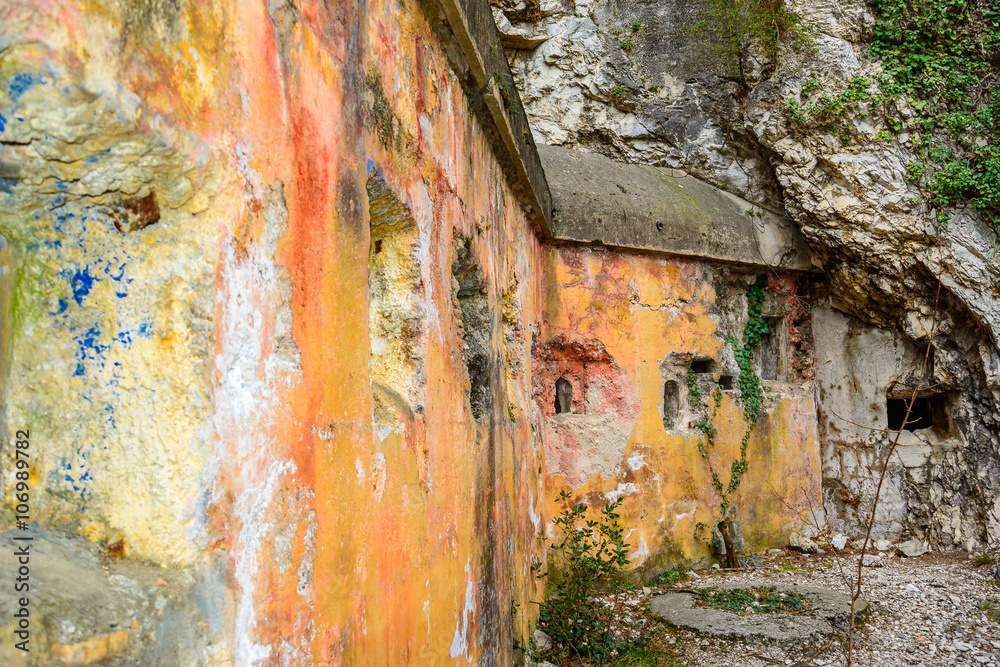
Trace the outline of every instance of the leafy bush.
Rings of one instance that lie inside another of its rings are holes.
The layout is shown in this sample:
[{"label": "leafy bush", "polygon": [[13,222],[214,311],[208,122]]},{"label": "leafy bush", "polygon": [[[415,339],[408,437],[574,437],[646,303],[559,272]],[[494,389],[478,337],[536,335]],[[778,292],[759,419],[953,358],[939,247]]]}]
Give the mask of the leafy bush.
[{"label": "leafy bush", "polygon": [[565,506],[554,522],[560,537],[552,546],[552,560],[558,569],[557,576],[550,578],[548,598],[541,608],[540,626],[558,644],[572,654],[597,658],[608,655],[615,647],[615,640],[609,629],[613,609],[595,599],[603,587],[617,593],[620,575],[628,563],[629,544],[624,542],[624,530],[618,513],[622,499],[606,504],[597,519],[587,518],[587,506],[581,503],[573,504],[571,495],[563,491],[558,498]]}]

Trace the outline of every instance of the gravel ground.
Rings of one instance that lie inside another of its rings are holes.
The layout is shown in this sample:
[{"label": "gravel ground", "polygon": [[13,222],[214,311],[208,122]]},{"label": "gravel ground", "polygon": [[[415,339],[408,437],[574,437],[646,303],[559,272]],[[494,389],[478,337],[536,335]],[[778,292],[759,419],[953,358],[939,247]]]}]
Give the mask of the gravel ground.
[{"label": "gravel ground", "polygon": [[[882,553],[876,567],[865,567],[864,596],[873,607],[867,624],[855,634],[855,664],[882,667],[957,665],[1000,667],[1000,585],[993,579],[993,567],[974,567],[966,554],[932,554],[912,559]],[[706,667],[738,667],[774,664],[789,665],[801,661],[826,641],[806,646],[781,646],[754,640],[722,640],[702,638],[682,630],[675,634],[678,646],[677,656]],[[771,556],[763,559],[762,568],[736,573],[702,573],[702,578],[687,581],[681,585],[692,588],[715,585],[721,577],[730,582],[764,585],[771,582],[794,583],[850,592],[835,561],[824,554],[807,557],[789,552],[789,556]],[[802,663],[819,667],[844,664],[846,656],[836,640],[817,656]],[[841,563],[855,565],[847,574],[852,577],[856,569],[857,556],[845,556]]]}]

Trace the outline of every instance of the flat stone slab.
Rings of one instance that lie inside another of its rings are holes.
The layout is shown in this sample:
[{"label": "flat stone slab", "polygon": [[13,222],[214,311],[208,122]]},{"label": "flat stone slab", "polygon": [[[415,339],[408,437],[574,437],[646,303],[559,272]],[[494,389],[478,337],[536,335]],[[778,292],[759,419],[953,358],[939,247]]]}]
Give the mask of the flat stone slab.
[{"label": "flat stone slab", "polygon": [[[672,625],[719,637],[732,638],[753,638],[780,641],[803,641],[848,628],[850,614],[850,596],[844,593],[822,588],[781,584],[723,582],[715,586],[721,589],[740,589],[758,586],[773,586],[778,592],[803,594],[806,598],[803,612],[798,614],[778,613],[762,613],[742,615],[716,608],[694,607],[694,594],[686,592],[672,592],[650,598],[649,611]],[[857,616],[867,612],[868,604],[859,598],[857,606]]]}]

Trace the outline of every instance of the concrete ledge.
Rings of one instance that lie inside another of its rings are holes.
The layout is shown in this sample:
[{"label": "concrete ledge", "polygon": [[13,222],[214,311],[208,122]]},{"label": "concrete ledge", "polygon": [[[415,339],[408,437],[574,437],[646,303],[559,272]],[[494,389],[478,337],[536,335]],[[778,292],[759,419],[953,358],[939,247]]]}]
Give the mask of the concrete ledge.
[{"label": "concrete ledge", "polygon": [[552,205],[549,190],[523,105],[514,82],[488,0],[437,0],[466,61],[472,81],[466,84],[474,106],[482,105],[492,122],[508,159],[507,167],[513,170],[515,188],[526,201],[531,216],[545,237],[549,237]]},{"label": "concrete ledge", "polygon": [[809,251],[795,222],[767,211],[761,219],[747,214],[752,204],[677,170],[619,163],[598,154],[551,146],[539,146],[538,150],[553,200],[552,233],[555,239],[671,253],[686,256],[795,270],[813,270]]}]

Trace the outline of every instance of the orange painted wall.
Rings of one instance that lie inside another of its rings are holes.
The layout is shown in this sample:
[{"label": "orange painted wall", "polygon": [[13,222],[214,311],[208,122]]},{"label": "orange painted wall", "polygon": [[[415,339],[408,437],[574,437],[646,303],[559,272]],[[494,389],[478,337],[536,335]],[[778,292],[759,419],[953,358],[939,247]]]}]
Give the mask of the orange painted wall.
[{"label": "orange painted wall", "polygon": [[[746,319],[745,278],[729,287],[729,274],[703,262],[575,246],[553,246],[545,249],[543,329],[535,349],[534,408],[545,443],[547,517],[552,517],[562,509],[555,497],[564,490],[595,508],[621,497],[633,565],[644,571],[663,569],[679,559],[698,559],[709,553],[705,544],[694,537],[697,522],[715,523],[720,502],[697,446],[701,433],[692,427],[685,376],[692,360],[713,361],[717,369],[711,377],[716,382],[727,372],[725,336],[729,330],[739,334]],[[750,442],[749,468],[736,495],[748,549],[783,545],[789,531],[802,525],[810,508],[820,509],[820,467],[811,381],[799,381],[765,382],[767,415],[761,417]],[[711,457],[725,484],[729,482],[729,462],[738,457],[744,422],[737,391],[728,391],[714,422],[720,433]],[[664,382],[673,379],[680,387],[679,420],[672,429],[664,427]],[[571,380],[574,390],[572,413],[556,414],[554,384],[561,376]],[[725,304],[715,290],[721,283],[730,293]],[[771,288],[783,288],[779,280]]]}]

